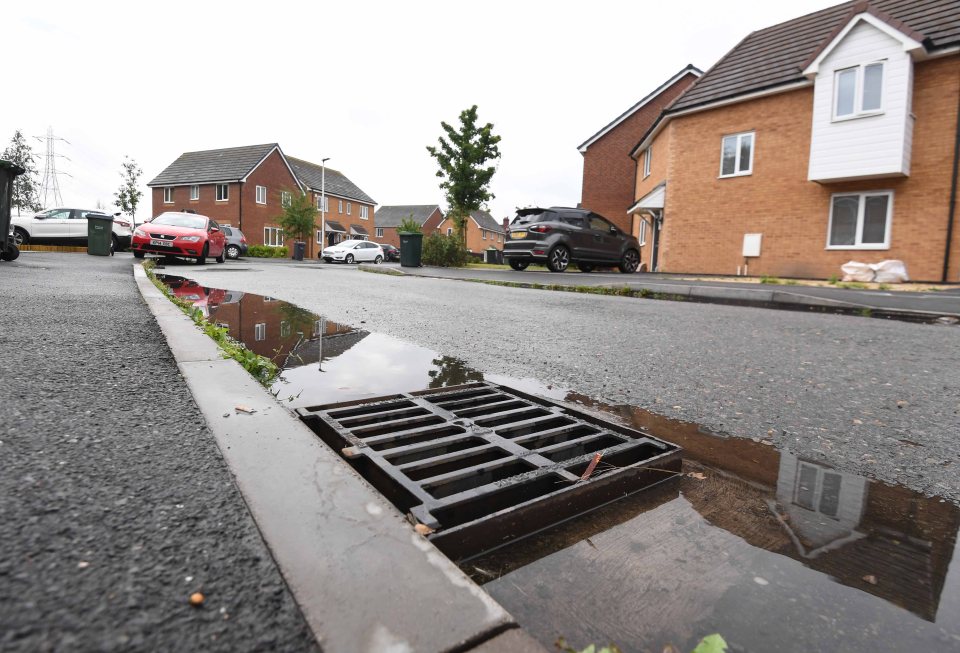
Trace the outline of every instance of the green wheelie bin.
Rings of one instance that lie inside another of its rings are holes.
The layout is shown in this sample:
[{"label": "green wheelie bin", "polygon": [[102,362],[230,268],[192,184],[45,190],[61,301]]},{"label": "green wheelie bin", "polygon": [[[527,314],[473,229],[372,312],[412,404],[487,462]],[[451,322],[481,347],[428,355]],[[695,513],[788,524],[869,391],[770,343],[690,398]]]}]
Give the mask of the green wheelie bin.
[{"label": "green wheelie bin", "polygon": [[88,239],[87,248],[88,254],[99,256],[113,256],[113,216],[108,216],[88,215],[87,220],[88,227],[87,232]]}]

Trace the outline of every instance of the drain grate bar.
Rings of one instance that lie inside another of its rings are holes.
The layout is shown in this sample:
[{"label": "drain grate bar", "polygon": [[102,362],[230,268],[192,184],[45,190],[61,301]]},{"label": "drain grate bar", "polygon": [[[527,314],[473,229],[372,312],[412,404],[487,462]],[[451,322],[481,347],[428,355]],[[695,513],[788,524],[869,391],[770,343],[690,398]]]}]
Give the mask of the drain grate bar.
[{"label": "drain grate bar", "polygon": [[[674,476],[680,470],[680,448],[643,433],[505,386],[486,383],[473,384],[297,409],[298,416],[327,444],[337,450],[391,501],[414,519],[434,530],[429,539],[455,560],[469,558]],[[580,478],[598,451],[604,463],[586,481]]]}]

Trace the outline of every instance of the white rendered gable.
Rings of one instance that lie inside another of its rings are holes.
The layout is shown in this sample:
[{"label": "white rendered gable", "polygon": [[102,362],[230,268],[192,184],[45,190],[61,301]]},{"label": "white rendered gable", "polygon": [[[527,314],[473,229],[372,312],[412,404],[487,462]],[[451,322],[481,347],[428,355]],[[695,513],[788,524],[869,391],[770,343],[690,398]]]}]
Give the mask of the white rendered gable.
[{"label": "white rendered gable", "polygon": [[[809,180],[824,182],[909,175],[913,124],[911,109],[913,53],[918,53],[915,41],[901,34],[869,14],[862,14],[851,19],[851,23],[804,73],[815,75],[813,115],[808,176]],[[836,112],[838,71],[857,68],[859,72],[857,98],[859,104],[865,65],[882,64],[881,106],[879,110],[857,111],[854,115],[838,116]]]}]

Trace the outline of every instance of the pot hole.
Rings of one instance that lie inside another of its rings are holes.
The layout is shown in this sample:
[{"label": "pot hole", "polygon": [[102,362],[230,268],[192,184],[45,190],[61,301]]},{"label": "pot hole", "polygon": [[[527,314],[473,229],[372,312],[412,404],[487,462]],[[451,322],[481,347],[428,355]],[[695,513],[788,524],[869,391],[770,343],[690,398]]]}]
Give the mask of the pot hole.
[{"label": "pot hole", "polygon": [[[425,480],[437,494],[445,485],[431,481],[469,468],[502,469],[496,465],[522,456],[540,456],[557,469],[538,476],[492,479],[484,496],[448,494],[438,500],[420,487],[420,495],[396,484],[383,470],[362,456],[350,460],[401,511],[417,510],[425,498],[440,501],[454,497],[428,515],[452,530],[463,529],[466,549],[477,538],[488,552],[475,557],[452,556],[479,583],[548,649],[559,635],[579,649],[591,643],[616,643],[622,650],[662,650],[667,643],[690,651],[705,634],[719,632],[740,651],[847,651],[960,650],[960,559],[955,548],[960,512],[955,504],[877,482],[766,444],[713,434],[699,425],[673,420],[628,405],[608,405],[531,379],[485,376],[458,360],[381,334],[374,334],[324,320],[321,315],[253,294],[199,287],[195,282],[178,281],[180,296],[196,295],[192,301],[231,335],[284,368],[281,379],[272,387],[287,408],[302,409],[385,396],[384,407],[344,407],[338,417],[351,426],[376,429],[382,411],[395,422],[422,417],[422,398],[403,395],[411,392],[488,381],[581,408],[683,448],[683,463],[658,473],[661,482],[636,493],[613,492],[606,504],[592,511],[575,512],[561,524],[535,524],[530,534],[507,545],[497,547],[468,525],[514,507],[529,505],[570,485],[587,466],[593,453],[604,452],[594,474],[625,467],[633,453],[615,449],[622,433],[586,419],[566,424],[564,415],[542,408],[527,411],[482,386],[451,392],[433,405],[458,417],[458,424],[437,424],[393,435],[368,433],[352,449],[365,447],[384,457],[413,483]],[[471,434],[471,422],[501,438],[503,448]],[[516,520],[535,521],[536,514],[513,508]],[[478,424],[501,409],[520,411]],[[581,459],[571,465],[558,460],[579,453]],[[323,440],[338,451],[343,440]],[[661,451],[636,449],[637,457]]]}]

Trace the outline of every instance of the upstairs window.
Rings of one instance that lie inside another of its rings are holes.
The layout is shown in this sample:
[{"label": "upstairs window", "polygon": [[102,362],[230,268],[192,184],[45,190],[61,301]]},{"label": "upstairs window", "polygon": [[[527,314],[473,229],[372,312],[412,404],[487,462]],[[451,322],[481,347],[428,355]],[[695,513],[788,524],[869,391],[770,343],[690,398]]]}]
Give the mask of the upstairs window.
[{"label": "upstairs window", "polygon": [[338,213],[342,214],[343,212],[343,202],[342,200],[338,200]]},{"label": "upstairs window", "polygon": [[267,190],[265,186],[256,185],[256,204],[267,204]]},{"label": "upstairs window", "polygon": [[881,62],[838,70],[835,74],[834,107],[834,119],[841,119],[855,118],[860,116],[877,114],[882,112],[882,98],[884,66]]},{"label": "upstairs window", "polygon": [[364,219],[365,220],[369,218],[369,207],[361,205],[359,209],[359,215],[360,219]]},{"label": "upstairs window", "polygon": [[216,201],[227,201],[229,197],[229,184],[216,184]]},{"label": "upstairs window", "polygon": [[752,174],[752,162],[754,147],[754,132],[743,133],[725,136],[722,141],[721,168],[720,177],[726,177],[748,175]]},{"label": "upstairs window", "polygon": [[890,241],[890,224],[892,215],[893,193],[889,191],[837,194],[832,196],[827,249],[889,249]]},{"label": "upstairs window", "polygon": [[329,197],[326,196],[316,195],[317,210],[325,213],[329,211]]},{"label": "upstairs window", "polygon": [[350,202],[347,202],[346,209],[346,213],[347,215],[351,215],[351,208],[352,206]]},{"label": "upstairs window", "polygon": [[164,203],[173,203],[173,187],[165,187],[163,190],[163,199]]},{"label": "upstairs window", "polygon": [[266,323],[265,322],[261,323],[255,323],[255,341],[261,341],[265,340],[266,336]]},{"label": "upstairs window", "polygon": [[652,145],[644,150],[643,176],[644,178],[648,177],[651,173],[652,151]]},{"label": "upstairs window", "polygon": [[190,188],[190,200],[199,200],[199,185],[192,185]]},{"label": "upstairs window", "polygon": [[290,192],[282,191],[281,194],[281,205],[284,207],[290,207],[292,202],[292,198]]}]

